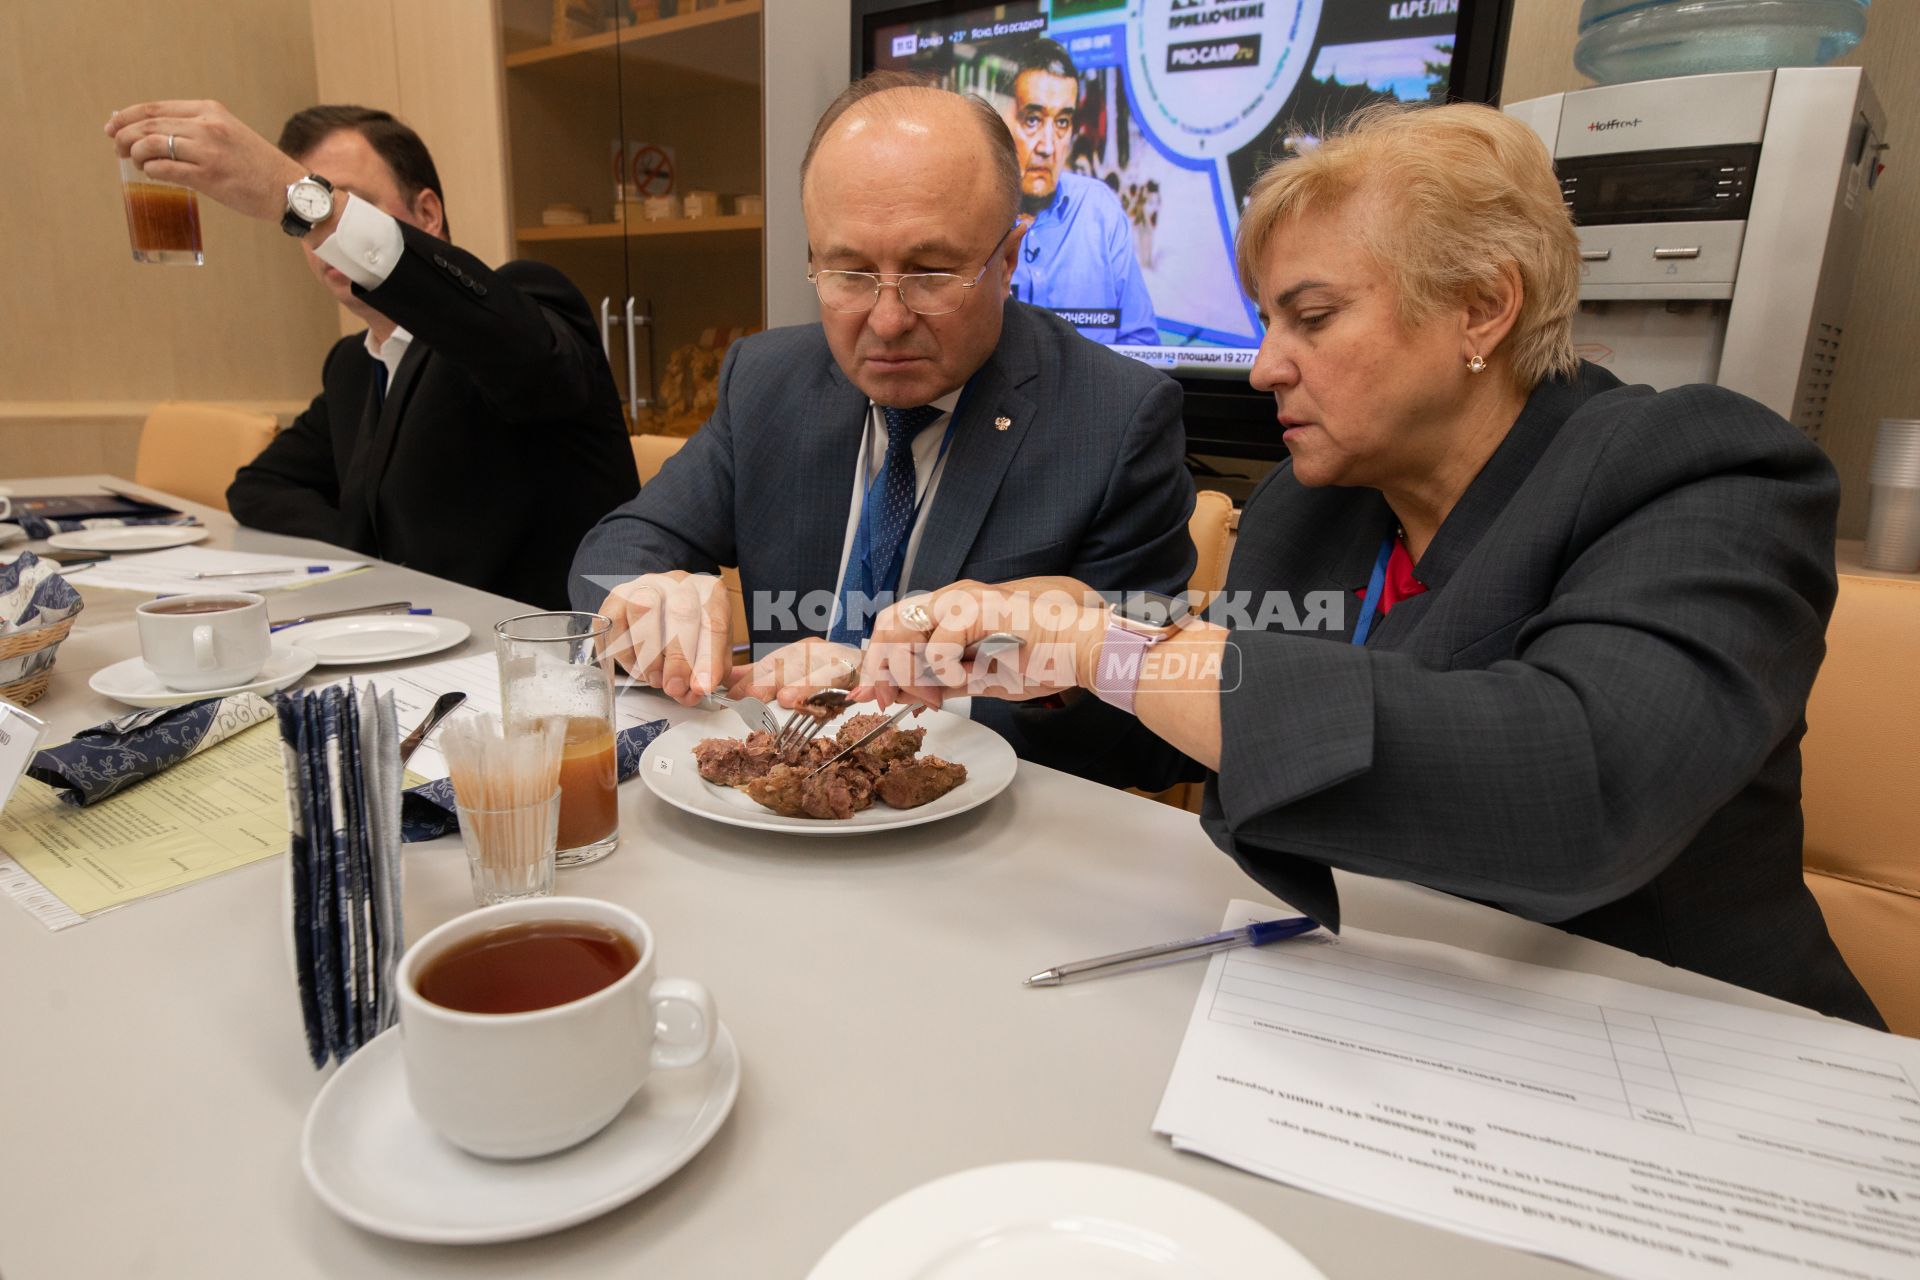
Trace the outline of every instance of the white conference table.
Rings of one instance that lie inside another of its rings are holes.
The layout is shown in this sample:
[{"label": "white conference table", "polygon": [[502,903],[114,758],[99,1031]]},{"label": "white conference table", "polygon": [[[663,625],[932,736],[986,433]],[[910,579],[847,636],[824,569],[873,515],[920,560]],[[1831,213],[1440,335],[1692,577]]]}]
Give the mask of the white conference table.
[{"label": "white conference table", "polygon": [[[665,1184],[601,1218],[542,1239],[482,1247],[413,1246],[370,1235],[334,1216],[306,1186],[297,1158],[303,1117],[324,1079],[309,1066],[280,930],[283,859],[276,857],[53,933],[10,902],[0,902],[0,1268],[7,1280],[90,1277],[800,1277],[848,1227],[891,1197],[936,1177],[988,1163],[1047,1158],[1122,1165],[1195,1187],[1263,1221],[1335,1280],[1396,1276],[1503,1278],[1585,1274],[1578,1269],[1306,1193],[1175,1151],[1149,1129],[1206,966],[1197,963],[1048,990],[1023,989],[1019,979],[1049,964],[1216,929],[1230,897],[1272,901],[1207,840],[1190,814],[1032,765],[982,809],[933,825],[834,842],[717,825],[663,805],[636,779],[621,787],[622,847],[599,865],[561,874],[559,890],[628,904],[655,925],[665,972],[704,979],[741,1048],[744,1080],[734,1113],[709,1146]],[[1792,1006],[1403,883],[1342,877],[1349,924],[1791,1013]],[[122,709],[87,689],[90,672],[136,653],[130,594],[86,589],[87,608],[60,654],[49,694],[33,709],[51,722],[53,743]],[[473,625],[466,652],[486,652],[492,623],[523,606],[406,569],[384,565],[338,582],[269,597],[273,617],[405,597]],[[456,839],[405,847],[405,921],[410,939],[471,906],[464,857]],[[238,529],[222,512],[193,508],[213,530],[208,546],[284,553],[345,555],[323,545]],[[116,479],[97,475],[11,482],[17,493],[85,492]]]}]

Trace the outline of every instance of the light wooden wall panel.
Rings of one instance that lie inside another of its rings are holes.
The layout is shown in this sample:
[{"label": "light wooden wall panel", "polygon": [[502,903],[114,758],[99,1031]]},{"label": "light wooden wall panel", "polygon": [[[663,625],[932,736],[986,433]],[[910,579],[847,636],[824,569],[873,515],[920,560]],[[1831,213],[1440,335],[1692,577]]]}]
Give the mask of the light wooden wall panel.
[{"label": "light wooden wall panel", "polygon": [[[316,386],[321,359],[334,337],[331,302],[305,269],[299,250],[274,226],[201,202],[207,265],[199,268],[143,267],[130,258],[112,147],[100,129],[112,109],[146,98],[215,97],[267,134],[314,96],[313,53],[308,0],[147,0],[140,4],[65,0],[0,4],[0,44],[7,72],[0,76],[0,106],[8,180],[0,186],[0,279],[7,281],[0,311],[0,403],[133,401],[143,404],[169,398],[251,401],[305,397]],[[61,464],[59,432],[44,425],[16,430],[49,433],[34,454],[56,470],[99,469]]]},{"label": "light wooden wall panel", "polygon": [[318,91],[325,102],[350,102],[390,110],[418,131],[432,153],[443,184],[450,226],[459,245],[494,266],[511,258],[499,24],[489,0],[324,0],[311,6]]},{"label": "light wooden wall panel", "polygon": [[[1920,319],[1916,318],[1915,299],[1920,296],[1920,78],[1911,70],[1920,58],[1920,3],[1875,3],[1870,10],[1867,38],[1841,64],[1863,66],[1884,110],[1888,132],[1887,169],[1874,192],[1823,439],[1843,482],[1840,538],[1864,538],[1868,500],[1867,475],[1875,426],[1881,417],[1920,417]],[[1516,0],[1502,96],[1508,102],[1589,85],[1572,65],[1578,7],[1569,0]]]}]

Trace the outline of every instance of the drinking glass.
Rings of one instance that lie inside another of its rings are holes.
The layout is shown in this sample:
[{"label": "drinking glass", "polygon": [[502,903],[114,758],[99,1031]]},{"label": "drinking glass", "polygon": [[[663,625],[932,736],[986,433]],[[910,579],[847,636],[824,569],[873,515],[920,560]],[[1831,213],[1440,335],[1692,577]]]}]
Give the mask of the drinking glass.
[{"label": "drinking glass", "polygon": [[455,800],[462,841],[468,856],[474,902],[480,907],[523,898],[551,896],[554,884],[556,841],[562,794],[557,790],[547,799],[516,807],[492,809],[470,807]]},{"label": "drinking glass", "polygon": [[197,195],[193,190],[146,175],[134,160],[120,159],[120,179],[133,259],[143,264],[202,266],[204,259]]},{"label": "drinking glass", "polygon": [[565,728],[559,775],[560,793],[556,864],[564,869],[594,863],[613,851],[619,842],[615,738],[613,666],[609,649],[611,620],[595,613],[551,612],[523,615],[495,624],[506,732],[511,733],[540,721],[559,720]]}]

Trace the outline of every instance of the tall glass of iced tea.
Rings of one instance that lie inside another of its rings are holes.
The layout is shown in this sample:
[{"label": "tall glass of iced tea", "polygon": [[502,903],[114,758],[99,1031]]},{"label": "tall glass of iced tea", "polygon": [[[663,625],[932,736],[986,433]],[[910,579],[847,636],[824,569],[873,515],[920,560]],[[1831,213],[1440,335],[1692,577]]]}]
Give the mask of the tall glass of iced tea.
[{"label": "tall glass of iced tea", "polygon": [[516,616],[495,625],[506,732],[537,722],[558,720],[566,731],[559,775],[561,799],[558,821],[556,865],[561,868],[585,865],[610,854],[618,845],[613,666],[608,648],[611,622],[599,613],[547,612]]},{"label": "tall glass of iced tea", "polygon": [[119,160],[121,185],[133,259],[141,263],[165,265],[202,265],[204,258],[197,194],[193,190],[147,176],[135,161],[125,158]]}]

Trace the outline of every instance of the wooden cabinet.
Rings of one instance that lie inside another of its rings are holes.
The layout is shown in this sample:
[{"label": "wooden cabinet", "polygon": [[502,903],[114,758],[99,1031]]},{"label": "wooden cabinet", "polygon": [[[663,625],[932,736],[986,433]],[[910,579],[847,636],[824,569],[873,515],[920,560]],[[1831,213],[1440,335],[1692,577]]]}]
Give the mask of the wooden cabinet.
[{"label": "wooden cabinet", "polygon": [[[630,408],[645,430],[693,414],[681,380],[666,377],[675,350],[764,325],[764,173],[762,133],[762,33],[760,0],[695,5],[695,0],[598,0],[572,7],[587,11],[589,32],[556,39],[553,0],[500,0],[500,18],[511,217],[516,255],[547,261],[565,271],[603,312],[611,362]],[[689,193],[701,193],[702,216],[646,217],[642,197],[693,214]],[[562,203],[586,217],[584,223],[547,225],[543,212]],[[640,322],[630,333],[625,320],[630,313]]]}]

